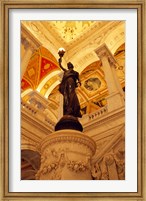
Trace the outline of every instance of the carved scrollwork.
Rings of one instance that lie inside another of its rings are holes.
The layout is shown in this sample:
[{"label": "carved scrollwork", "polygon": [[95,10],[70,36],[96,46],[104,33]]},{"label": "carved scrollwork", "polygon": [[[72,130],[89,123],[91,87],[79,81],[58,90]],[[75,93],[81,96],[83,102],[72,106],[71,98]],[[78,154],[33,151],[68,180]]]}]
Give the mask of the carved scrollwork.
[{"label": "carved scrollwork", "polygon": [[102,164],[101,167],[102,177],[101,175],[101,180],[109,180],[109,176],[108,169],[106,163],[106,158],[103,158]]},{"label": "carved scrollwork", "polygon": [[114,153],[110,153],[104,156],[99,164],[99,162],[97,162],[94,164],[93,165],[91,171],[93,179],[98,180],[110,180],[108,179],[116,180],[114,179],[124,180],[125,178],[125,153],[124,148],[122,148]]},{"label": "carved scrollwork", "polygon": [[111,155],[106,155],[104,158],[106,165],[110,166],[111,165],[114,163],[114,159],[113,155],[109,154]]},{"label": "carved scrollwork", "polygon": [[102,175],[100,167],[98,163],[96,162],[92,167],[91,171],[92,175],[92,177],[96,180],[100,180],[101,179],[101,175]]},{"label": "carved scrollwork", "polygon": [[119,150],[115,153],[114,157],[117,168],[117,172],[120,180],[124,180],[125,178],[125,152],[122,148],[121,150]]}]

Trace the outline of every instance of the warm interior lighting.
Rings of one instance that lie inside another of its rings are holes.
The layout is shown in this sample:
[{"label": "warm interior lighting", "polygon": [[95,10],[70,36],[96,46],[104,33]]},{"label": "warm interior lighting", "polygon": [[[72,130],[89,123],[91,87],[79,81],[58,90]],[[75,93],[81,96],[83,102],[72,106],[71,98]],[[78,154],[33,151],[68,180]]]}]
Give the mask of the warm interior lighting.
[{"label": "warm interior lighting", "polygon": [[61,47],[61,48],[58,49],[58,53],[60,57],[63,57],[65,52],[65,49]]}]

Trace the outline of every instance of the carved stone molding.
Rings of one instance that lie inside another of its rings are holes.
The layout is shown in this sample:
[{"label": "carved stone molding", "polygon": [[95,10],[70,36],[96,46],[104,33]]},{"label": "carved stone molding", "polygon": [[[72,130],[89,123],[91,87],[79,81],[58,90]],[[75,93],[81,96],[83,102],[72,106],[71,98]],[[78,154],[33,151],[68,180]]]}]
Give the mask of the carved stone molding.
[{"label": "carved stone molding", "polygon": [[101,162],[97,162],[93,164],[92,163],[92,168],[91,170],[93,179],[98,180],[124,180],[125,178],[125,154],[124,147],[121,151],[121,149],[115,152],[106,154],[103,157]]},{"label": "carved stone molding", "polygon": [[94,155],[95,153],[96,145],[94,141],[89,137],[84,135],[83,133],[77,131],[71,130],[62,130],[58,131],[54,132],[56,133],[51,134],[44,140],[43,141],[41,144],[41,148],[42,152],[50,145],[54,144],[63,143],[74,143],[84,146],[88,149],[89,149],[92,154]]},{"label": "carved stone molding", "polygon": [[94,179],[95,180],[101,180],[101,178],[102,174],[101,169],[98,163],[97,162],[92,166],[91,173],[92,171],[92,176]]},{"label": "carved stone molding", "polygon": [[21,42],[25,49],[26,50],[29,48],[30,44],[28,40],[23,36],[21,38]]},{"label": "carved stone molding", "polygon": [[114,154],[114,158],[117,168],[117,170],[118,176],[120,180],[124,180],[125,178],[125,152],[124,148],[119,150]]},{"label": "carved stone molding", "polygon": [[26,27],[25,29],[23,25],[21,27],[21,43],[23,44],[25,49],[27,50],[29,47],[32,51],[32,52],[36,49],[41,46],[41,44],[38,40],[34,38],[35,37],[31,35],[28,31],[27,29],[26,31]]},{"label": "carved stone molding", "polygon": [[31,49],[32,53],[41,45],[37,45],[32,42],[29,38],[22,35],[21,38],[21,42],[25,49],[26,51],[28,48]]},{"label": "carved stone molding", "polygon": [[80,132],[75,130],[62,130],[55,132],[44,139],[40,145],[41,159],[41,166],[39,170],[36,175],[36,179],[45,180],[50,180],[48,179],[54,180],[58,179],[63,180],[79,180],[88,180],[92,179],[91,172],[91,159],[95,152],[96,148],[95,142],[92,139]]},{"label": "carved stone molding", "polygon": [[114,57],[109,49],[106,44],[101,45],[100,47],[95,50],[96,53],[101,60],[103,56],[104,57],[107,57],[108,60],[111,65],[111,66],[115,66],[116,68],[116,63],[117,63]]},{"label": "carved stone molding", "polygon": [[108,154],[110,155],[106,155],[104,158],[106,165],[110,166],[111,165],[114,163],[114,156],[113,158],[112,154]]}]

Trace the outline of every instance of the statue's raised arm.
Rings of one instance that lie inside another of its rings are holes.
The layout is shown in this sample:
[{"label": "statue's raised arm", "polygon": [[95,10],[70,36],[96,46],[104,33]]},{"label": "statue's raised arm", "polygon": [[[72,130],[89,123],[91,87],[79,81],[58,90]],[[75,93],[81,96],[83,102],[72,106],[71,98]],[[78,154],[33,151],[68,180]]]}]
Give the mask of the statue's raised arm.
[{"label": "statue's raised arm", "polygon": [[62,58],[61,56],[58,60],[58,62],[60,67],[63,71],[67,71],[67,69],[65,69],[62,65]]}]

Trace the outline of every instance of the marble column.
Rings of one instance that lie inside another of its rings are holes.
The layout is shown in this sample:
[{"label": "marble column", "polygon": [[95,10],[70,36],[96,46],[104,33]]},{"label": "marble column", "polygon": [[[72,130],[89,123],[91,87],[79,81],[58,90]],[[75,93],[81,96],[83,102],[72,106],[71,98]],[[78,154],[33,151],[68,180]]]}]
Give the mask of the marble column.
[{"label": "marble column", "polygon": [[109,96],[107,98],[108,110],[109,112],[117,109],[123,106],[124,106],[124,96],[122,90],[122,86],[121,88],[120,83],[116,74],[115,69],[114,69],[116,65],[116,61],[108,48],[108,47],[104,44],[97,49],[95,51],[98,56],[101,60],[105,76],[106,84],[107,82],[107,87],[109,92]]}]

